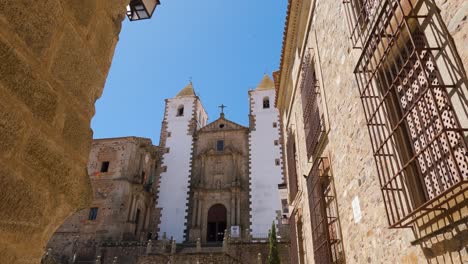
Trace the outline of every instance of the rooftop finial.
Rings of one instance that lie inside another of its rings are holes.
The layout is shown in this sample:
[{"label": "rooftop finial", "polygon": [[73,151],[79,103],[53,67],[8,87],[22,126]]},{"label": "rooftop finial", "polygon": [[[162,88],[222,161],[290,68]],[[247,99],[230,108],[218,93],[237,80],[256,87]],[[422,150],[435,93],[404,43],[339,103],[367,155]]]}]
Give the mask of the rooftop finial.
[{"label": "rooftop finial", "polygon": [[224,108],[228,107],[223,104],[219,105],[221,106],[217,106],[222,109],[221,110],[220,116],[222,116],[223,118],[224,114]]}]

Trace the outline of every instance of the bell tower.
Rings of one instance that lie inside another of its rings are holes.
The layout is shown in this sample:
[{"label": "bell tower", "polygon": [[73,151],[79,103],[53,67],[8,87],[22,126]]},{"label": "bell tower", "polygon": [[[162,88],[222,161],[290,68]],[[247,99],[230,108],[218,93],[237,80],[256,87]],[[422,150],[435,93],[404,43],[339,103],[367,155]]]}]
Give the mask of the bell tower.
[{"label": "bell tower", "polygon": [[207,114],[194,90],[191,81],[187,86],[182,89],[174,98],[166,99],[164,119],[162,125],[161,132],[160,145],[165,149],[162,158],[160,182],[157,207],[161,210],[161,215],[158,234],[161,238],[165,232],[167,238],[173,237],[177,242],[181,242],[185,241],[185,232],[187,221],[187,208],[189,188],[189,182],[191,170],[191,163],[192,149],[194,141],[193,137],[196,130],[205,125],[208,119]]},{"label": "bell tower", "polygon": [[271,227],[272,222],[276,220],[277,215],[277,211],[281,210],[281,203],[277,186],[283,182],[280,137],[279,112],[274,106],[276,93],[274,83],[269,76],[265,74],[262,80],[255,90],[249,91],[250,111],[250,120],[251,120],[249,137],[250,167],[250,186],[251,206],[250,210],[251,228],[251,234],[253,238],[264,238],[268,237],[268,231]]}]

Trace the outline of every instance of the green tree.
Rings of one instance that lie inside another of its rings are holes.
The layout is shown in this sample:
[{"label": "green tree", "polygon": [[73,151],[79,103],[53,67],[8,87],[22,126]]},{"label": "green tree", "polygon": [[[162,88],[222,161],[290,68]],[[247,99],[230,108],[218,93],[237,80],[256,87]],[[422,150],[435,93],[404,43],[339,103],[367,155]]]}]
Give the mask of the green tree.
[{"label": "green tree", "polygon": [[272,227],[269,233],[269,249],[268,264],[280,264],[280,261],[278,249],[278,245],[277,241],[276,230],[274,222],[272,223]]}]

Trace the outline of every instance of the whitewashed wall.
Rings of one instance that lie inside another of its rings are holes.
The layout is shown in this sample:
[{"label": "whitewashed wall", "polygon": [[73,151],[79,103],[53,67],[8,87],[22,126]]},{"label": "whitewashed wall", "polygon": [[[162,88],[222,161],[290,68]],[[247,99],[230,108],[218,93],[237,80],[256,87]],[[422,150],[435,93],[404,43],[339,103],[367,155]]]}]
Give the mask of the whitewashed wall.
[{"label": "whitewashed wall", "polygon": [[[274,141],[280,139],[280,132],[279,115],[278,110],[274,107],[275,95],[275,89],[268,90],[255,90],[249,92],[251,114],[255,116],[255,130],[251,131],[249,138],[250,151],[251,181],[250,192],[251,190],[251,233],[253,238],[262,238],[268,236],[268,231],[271,227],[272,222],[276,221],[277,211],[281,209],[281,203],[278,188],[278,184],[283,183],[282,174],[282,164],[280,144],[275,146]],[[263,98],[268,95],[270,102],[270,108],[263,110]],[[280,165],[275,164],[275,160],[279,160]],[[277,124],[276,128],[272,126],[274,122]]]},{"label": "whitewashed wall", "polygon": [[[195,96],[167,99],[165,116],[167,123],[167,130],[172,135],[166,138],[166,148],[169,148],[169,152],[163,155],[163,162],[162,166],[166,166],[167,170],[161,173],[158,207],[162,208],[159,236],[161,239],[164,232],[169,240],[172,236],[177,242],[184,242],[184,232],[186,224],[187,207],[186,206],[188,200],[189,182],[193,136],[188,134],[189,126],[191,120],[194,114],[194,108],[198,100]],[[180,105],[184,105],[184,116],[177,116],[177,110]]]}]

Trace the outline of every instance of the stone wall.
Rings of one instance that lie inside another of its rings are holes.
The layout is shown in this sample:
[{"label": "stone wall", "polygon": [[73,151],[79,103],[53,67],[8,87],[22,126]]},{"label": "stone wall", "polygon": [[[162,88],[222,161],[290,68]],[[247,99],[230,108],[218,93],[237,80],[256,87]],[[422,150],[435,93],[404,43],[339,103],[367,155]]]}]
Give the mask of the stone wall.
[{"label": "stone wall", "polygon": [[[72,259],[75,252],[77,261],[94,260],[98,254],[97,246],[104,242],[115,241],[146,241],[150,232],[153,236],[155,232],[154,225],[150,225],[152,214],[154,210],[154,199],[155,193],[152,189],[152,181],[157,181],[155,168],[159,161],[159,148],[152,145],[151,139],[132,137],[119,138],[97,139],[93,143],[88,164],[88,173],[91,180],[94,198],[90,206],[96,209],[96,215],[94,219],[90,219],[90,209],[88,208],[79,211],[68,218],[54,234],[47,244],[47,248],[51,250],[51,254],[59,260]],[[103,172],[102,163],[108,163],[107,169]]]},{"label": "stone wall", "polygon": [[2,190],[0,197],[0,211],[2,215],[0,222],[0,263],[37,263],[50,236],[68,215],[90,203],[90,184],[85,170],[92,139],[90,121],[94,113],[94,103],[101,95],[108,72],[128,0],[108,1],[94,1],[52,0],[36,1],[0,1],[0,109],[0,183]]},{"label": "stone wall", "polygon": [[[342,1],[312,1],[290,1],[290,20],[287,28],[286,43],[283,51],[285,55],[282,65],[282,78],[279,93],[284,135],[290,128],[295,132],[298,157],[297,171],[299,182],[299,192],[292,204],[301,214],[304,225],[300,232],[305,236],[304,243],[305,250],[303,263],[314,263],[311,223],[310,215],[307,184],[302,175],[308,175],[313,163],[307,157],[300,90],[301,78],[300,71],[306,52],[311,51],[316,71],[320,93],[324,101],[322,105],[326,134],[322,147],[317,156],[328,157],[335,183],[345,256],[348,263],[438,263],[442,262],[459,263],[467,260],[466,243],[466,225],[443,230],[440,234],[426,239],[427,244],[420,245],[415,241],[417,238],[410,229],[390,229],[381,190],[364,113],[353,72],[361,51],[352,48],[347,26],[346,15]],[[468,27],[466,26],[467,6],[466,1],[447,1],[441,0],[437,2],[466,70],[468,52],[466,48]],[[311,7],[308,13],[304,15],[305,7],[300,10],[301,2],[312,2]],[[458,217],[467,219],[466,211],[460,211]],[[459,115],[466,116],[466,112],[459,111]],[[466,75],[461,82],[466,82]]]}]

